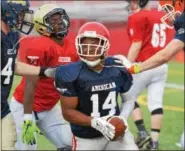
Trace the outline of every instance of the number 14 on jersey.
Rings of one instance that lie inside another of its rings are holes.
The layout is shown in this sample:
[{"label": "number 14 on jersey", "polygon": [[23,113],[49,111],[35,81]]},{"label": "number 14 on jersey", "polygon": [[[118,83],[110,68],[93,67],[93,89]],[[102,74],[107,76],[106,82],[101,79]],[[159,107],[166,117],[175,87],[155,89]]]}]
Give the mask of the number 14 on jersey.
[{"label": "number 14 on jersey", "polygon": [[[110,91],[102,106],[102,109],[100,109],[101,110],[104,110],[109,109],[109,115],[114,115],[116,112],[116,92],[114,91],[111,92]],[[94,94],[91,96],[92,106],[92,111],[91,116],[94,117],[100,117],[100,113],[99,109],[99,94]]]}]

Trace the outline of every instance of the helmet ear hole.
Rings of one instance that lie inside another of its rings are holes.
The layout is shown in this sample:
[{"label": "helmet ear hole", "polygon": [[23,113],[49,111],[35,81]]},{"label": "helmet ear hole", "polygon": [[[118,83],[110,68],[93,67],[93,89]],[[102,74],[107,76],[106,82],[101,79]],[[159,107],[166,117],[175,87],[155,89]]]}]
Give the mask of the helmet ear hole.
[{"label": "helmet ear hole", "polygon": [[37,31],[39,34],[44,35],[49,37],[50,35],[49,31],[48,33],[47,30],[48,29],[39,28]]},{"label": "helmet ear hole", "polygon": [[45,31],[41,28],[39,28],[39,31],[43,33]]}]

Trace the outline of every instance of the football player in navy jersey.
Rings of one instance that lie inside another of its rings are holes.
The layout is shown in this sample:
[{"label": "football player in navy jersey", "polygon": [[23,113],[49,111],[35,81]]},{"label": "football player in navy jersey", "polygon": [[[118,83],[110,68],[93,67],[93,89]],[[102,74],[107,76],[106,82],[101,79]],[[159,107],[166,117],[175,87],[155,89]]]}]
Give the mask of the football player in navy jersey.
[{"label": "football player in navy jersey", "polygon": [[134,106],[134,102],[125,102],[122,99],[121,112],[118,103],[118,94],[121,94],[121,97],[129,90],[132,84],[132,77],[125,68],[119,68],[114,62],[114,58],[106,58],[107,52],[109,48],[109,32],[104,25],[97,22],[87,22],[79,30],[78,35],[76,38],[76,42],[77,52],[81,60],[80,62],[74,63],[57,68],[55,78],[55,86],[61,94],[63,117],[70,122],[72,131],[74,135],[73,140],[73,150],[136,150],[138,149],[130,132],[127,130],[123,136],[121,136],[119,140],[111,141],[115,135],[115,127],[107,121],[107,119],[117,115],[127,126],[126,120]]},{"label": "football player in navy jersey", "polygon": [[13,78],[14,72],[15,70],[15,74],[20,75],[35,75],[46,76],[45,74],[46,68],[37,67],[29,65],[26,64],[21,62],[15,61],[16,60],[17,52],[19,45],[20,36],[18,32],[19,31],[20,31],[25,34],[29,34],[31,31],[34,25],[28,18],[30,18],[33,13],[33,11],[29,9],[29,1],[27,0],[2,0],[1,3],[1,109],[2,131],[2,150],[15,150],[16,133],[15,130],[14,123],[12,118],[7,100],[11,89]]}]

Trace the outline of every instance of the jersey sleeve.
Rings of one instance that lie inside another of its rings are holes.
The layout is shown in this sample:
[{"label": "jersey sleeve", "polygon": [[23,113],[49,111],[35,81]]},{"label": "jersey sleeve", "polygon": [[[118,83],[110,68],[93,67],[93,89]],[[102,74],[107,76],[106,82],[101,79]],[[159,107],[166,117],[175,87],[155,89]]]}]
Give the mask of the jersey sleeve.
[{"label": "jersey sleeve", "polygon": [[142,41],[143,39],[144,27],[145,23],[144,25],[144,19],[138,16],[134,16],[136,15],[129,17],[128,24],[128,29],[127,27],[128,33],[128,34],[132,42],[137,41]]},{"label": "jersey sleeve", "polygon": [[180,17],[176,19],[174,25],[176,32],[174,39],[177,39],[185,43],[185,22],[184,17],[185,19],[185,13],[183,13]]},{"label": "jersey sleeve", "polygon": [[77,96],[76,91],[75,84],[75,80],[72,79],[69,72],[66,69],[65,71],[66,67],[63,67],[61,66],[56,69],[55,80],[55,85],[56,89],[60,92],[61,95],[69,97],[73,97]]},{"label": "jersey sleeve", "polygon": [[122,85],[120,91],[120,93],[126,93],[131,87],[133,83],[133,78],[131,74],[125,69],[127,68],[122,68],[121,71],[122,81]]},{"label": "jersey sleeve", "polygon": [[31,65],[38,66],[47,66],[48,64],[47,53],[49,53],[45,50],[48,49],[50,48],[46,48],[48,47],[46,45],[45,49],[41,45],[35,44],[39,41],[33,38],[27,38],[23,39],[20,43],[18,58],[20,62],[21,61]]}]

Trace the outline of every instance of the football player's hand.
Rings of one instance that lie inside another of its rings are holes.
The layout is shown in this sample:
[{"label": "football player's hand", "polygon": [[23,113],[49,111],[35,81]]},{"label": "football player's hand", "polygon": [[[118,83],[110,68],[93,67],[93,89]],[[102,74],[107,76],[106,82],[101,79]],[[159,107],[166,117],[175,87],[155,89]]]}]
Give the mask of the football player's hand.
[{"label": "football player's hand", "polygon": [[133,65],[129,68],[127,68],[128,72],[132,74],[137,74],[141,72],[141,68],[139,64],[137,63],[133,63],[135,64],[131,64]]},{"label": "football player's hand", "polygon": [[139,64],[135,63],[131,63],[125,56],[121,55],[116,55],[112,57],[116,58],[115,62],[118,63],[123,64],[121,65],[125,66],[126,69],[127,67],[128,72],[132,74],[136,74],[141,72],[141,68],[140,68]]},{"label": "football player's hand", "polygon": [[132,64],[124,55],[114,55],[113,58],[117,59],[115,61],[116,63],[120,63],[121,64],[127,68],[129,68],[133,65]]},{"label": "football player's hand", "polygon": [[22,141],[23,143],[31,145],[36,144],[36,141],[34,133],[36,132],[40,134],[41,134],[41,133],[39,129],[32,120],[25,120],[22,127]]},{"label": "football player's hand", "polygon": [[102,133],[108,140],[112,140],[114,138],[115,134],[115,127],[113,125],[106,121],[106,119],[102,118],[93,118],[91,121],[91,126]]}]

